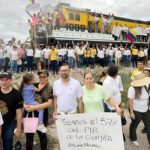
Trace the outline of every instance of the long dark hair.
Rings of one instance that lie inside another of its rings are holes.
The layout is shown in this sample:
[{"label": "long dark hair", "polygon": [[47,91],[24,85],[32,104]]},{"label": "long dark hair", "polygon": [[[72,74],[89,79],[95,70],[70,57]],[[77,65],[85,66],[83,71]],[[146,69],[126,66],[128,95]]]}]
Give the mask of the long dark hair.
[{"label": "long dark hair", "polygon": [[140,99],[140,97],[142,93],[142,87],[134,87],[135,91],[135,99]]},{"label": "long dark hair", "polygon": [[50,86],[49,82],[48,82],[43,89],[41,93],[42,100],[43,102],[47,102],[50,96],[50,94],[53,94],[49,92],[53,91],[52,90],[51,86]]},{"label": "long dark hair", "polygon": [[33,79],[34,77],[32,73],[26,73],[23,77],[22,81],[19,88],[19,90],[21,93],[25,84],[29,84]]}]

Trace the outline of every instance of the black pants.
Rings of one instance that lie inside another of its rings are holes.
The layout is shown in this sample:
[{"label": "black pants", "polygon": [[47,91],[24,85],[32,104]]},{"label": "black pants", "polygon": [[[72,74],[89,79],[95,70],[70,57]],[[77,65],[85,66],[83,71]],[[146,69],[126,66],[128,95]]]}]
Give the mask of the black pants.
[{"label": "black pants", "polygon": [[143,113],[141,112],[134,111],[135,119],[132,119],[130,126],[129,134],[131,141],[136,141],[137,139],[137,137],[136,130],[138,126],[142,119],[142,122],[143,120],[145,126],[147,130],[146,132],[147,134],[147,138],[150,146],[150,112],[148,109],[148,111]]},{"label": "black pants", "polygon": [[131,60],[133,68],[136,67],[137,67],[138,56],[136,55],[132,55]]},{"label": "black pants", "polygon": [[[40,141],[40,146],[41,150],[47,150],[47,138],[46,134],[39,131],[37,131]],[[33,143],[34,137],[34,133],[26,133],[26,149],[29,150],[33,150]]]},{"label": "black pants", "polygon": [[[108,104],[104,103],[104,112],[117,112],[114,110],[110,110],[107,105]],[[126,121],[125,117],[121,117],[121,122],[123,127],[126,123]],[[123,140],[126,141],[126,139],[124,133],[123,134]],[[119,105],[119,107],[120,107],[120,106]]]},{"label": "black pants", "polygon": [[[39,131],[37,131],[40,141],[40,146],[41,150],[47,150],[47,138],[46,133],[43,133]],[[34,133],[26,133],[26,149],[29,150],[33,150],[33,145],[34,137]],[[34,116],[37,117],[38,117],[38,112],[36,111],[34,111]],[[24,110],[23,117],[25,117],[27,113],[26,110],[25,112]],[[30,118],[32,116],[32,112],[30,112],[29,115]]]}]

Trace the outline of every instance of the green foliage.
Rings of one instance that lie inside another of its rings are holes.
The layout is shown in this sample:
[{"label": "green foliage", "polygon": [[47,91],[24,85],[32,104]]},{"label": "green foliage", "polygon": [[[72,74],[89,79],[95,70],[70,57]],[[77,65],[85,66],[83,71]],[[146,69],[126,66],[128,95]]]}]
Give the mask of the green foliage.
[{"label": "green foliage", "polygon": [[127,108],[127,95],[128,89],[130,85],[131,81],[131,73],[125,72],[127,73],[121,73],[119,74],[121,77],[124,89],[124,91],[122,95],[122,103],[126,104],[125,105],[125,108]]}]

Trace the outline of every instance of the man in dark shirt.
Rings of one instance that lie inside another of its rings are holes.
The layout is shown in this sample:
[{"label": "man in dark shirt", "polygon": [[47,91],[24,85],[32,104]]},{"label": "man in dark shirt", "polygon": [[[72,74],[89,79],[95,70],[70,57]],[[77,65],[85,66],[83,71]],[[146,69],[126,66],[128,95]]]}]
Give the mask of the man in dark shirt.
[{"label": "man in dark shirt", "polygon": [[21,93],[17,90],[13,88],[12,88],[11,84],[12,80],[12,76],[11,73],[5,72],[1,74],[0,75],[0,107],[4,123],[2,127],[2,136],[3,146],[3,150],[12,150],[13,140],[14,131],[15,127],[15,118],[17,122],[16,125],[15,135],[18,140],[21,134],[22,115],[21,109],[23,105],[23,99]]}]

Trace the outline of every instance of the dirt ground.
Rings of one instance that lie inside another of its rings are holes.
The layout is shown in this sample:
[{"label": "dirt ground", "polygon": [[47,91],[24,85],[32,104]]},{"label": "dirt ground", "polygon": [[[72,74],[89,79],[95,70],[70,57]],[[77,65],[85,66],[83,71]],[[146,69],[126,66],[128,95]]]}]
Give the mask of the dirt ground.
[{"label": "dirt ground", "polygon": [[[137,133],[139,145],[138,147],[133,145],[130,140],[129,137],[129,129],[130,121],[128,112],[126,110],[126,114],[125,115],[127,120],[127,124],[123,127],[123,132],[125,135],[126,141],[124,142],[125,150],[150,150],[147,139],[146,134],[142,134],[141,131],[141,130],[144,126],[142,122],[140,124],[137,129]],[[58,150],[58,139],[56,127],[55,123],[54,123],[48,127],[48,136],[49,140],[51,138],[53,139],[55,144],[52,144],[51,146],[52,141],[51,140],[48,144],[48,150]],[[34,150],[40,150],[39,145],[39,140],[38,142],[34,142]],[[23,145],[23,150],[25,150],[25,140],[22,141]],[[25,139],[24,134],[22,138],[23,139]]]},{"label": "dirt ground", "polygon": [[[125,135],[126,139],[126,140],[124,144],[125,146],[125,150],[150,150],[147,140],[146,135],[141,133],[141,129],[143,128],[143,124],[142,121],[138,127],[137,131],[138,141],[140,145],[139,146],[139,147],[134,146],[129,139],[129,129],[130,121],[128,112],[126,110],[126,114],[127,124],[123,127],[123,131]],[[48,146],[48,150],[58,150],[58,140],[56,128],[55,123],[51,124],[53,125],[48,126],[48,137],[49,141]],[[73,77],[81,82],[82,85],[83,83],[83,76],[85,72],[85,71],[89,71],[89,69],[85,69],[87,70],[79,70],[81,71],[76,70],[72,70],[71,72],[71,76],[73,76]],[[19,85],[21,80],[22,74],[18,75],[16,75],[13,80],[13,86],[16,88],[18,88]],[[61,77],[58,75],[53,76],[50,74],[49,80],[51,85],[53,84],[54,80],[55,80]],[[39,141],[37,136],[35,139],[34,146],[34,150],[40,150],[39,145]],[[22,150],[25,150],[25,137],[23,134],[22,138],[22,142],[23,146]],[[101,70],[102,69],[98,69],[96,70],[92,70],[93,74],[99,74]],[[132,69],[126,69],[122,72],[127,72],[127,73],[132,71]],[[35,73],[35,78],[37,81],[37,77]]]}]

